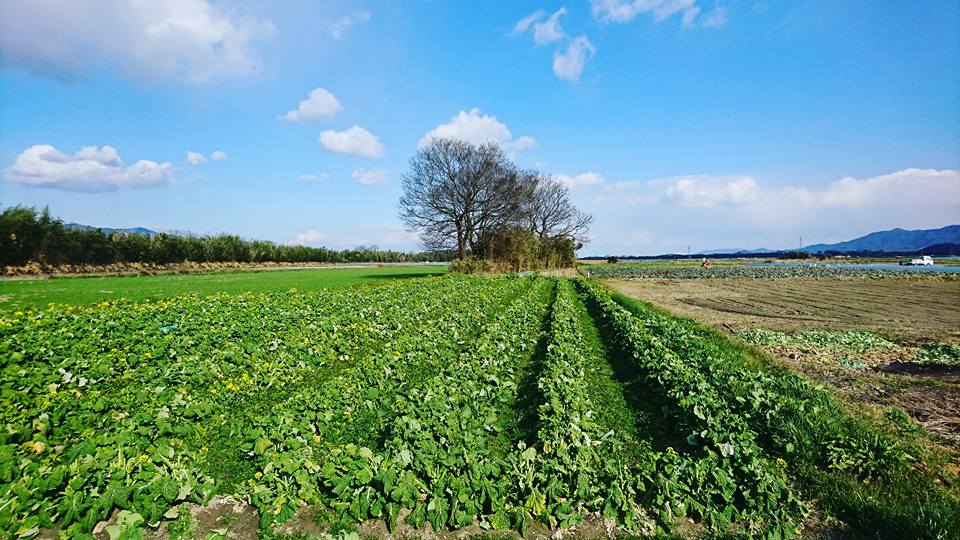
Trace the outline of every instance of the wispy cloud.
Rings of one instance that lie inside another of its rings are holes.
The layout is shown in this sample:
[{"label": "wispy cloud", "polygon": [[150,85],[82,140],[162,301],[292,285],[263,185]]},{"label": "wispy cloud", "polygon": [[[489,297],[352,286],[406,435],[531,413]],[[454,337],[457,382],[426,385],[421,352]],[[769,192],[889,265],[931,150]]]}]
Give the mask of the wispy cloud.
[{"label": "wispy cloud", "polygon": [[702,8],[696,5],[696,0],[592,0],[592,15],[600,21],[606,23],[625,23],[631,21],[640,14],[650,14],[655,22],[659,23],[678,14],[681,14],[681,23],[684,28],[707,27],[714,27],[721,26],[726,23],[726,11],[721,5],[716,4],[713,10],[708,14],[701,16]]},{"label": "wispy cloud", "polygon": [[599,173],[593,172],[586,172],[575,175],[559,174],[551,176],[554,180],[566,186],[571,189],[588,186],[595,186],[603,183],[603,178]]},{"label": "wispy cloud", "polygon": [[351,175],[353,179],[361,185],[372,186],[386,184],[390,179],[390,174],[388,170],[376,168],[372,169],[358,168]]},{"label": "wispy cloud", "polygon": [[330,178],[330,174],[326,173],[321,173],[317,174],[302,174],[297,177],[298,181],[306,183],[313,182],[322,181]]},{"label": "wispy cloud", "polygon": [[581,36],[571,41],[564,50],[559,50],[554,54],[553,69],[556,76],[564,80],[575,81],[579,79],[587,62],[592,59],[596,52],[595,48],[586,36]]},{"label": "wispy cloud", "polygon": [[365,23],[369,21],[371,17],[370,11],[358,11],[338,19],[329,24],[329,28],[331,37],[338,40],[343,39],[348,31],[354,27]]}]

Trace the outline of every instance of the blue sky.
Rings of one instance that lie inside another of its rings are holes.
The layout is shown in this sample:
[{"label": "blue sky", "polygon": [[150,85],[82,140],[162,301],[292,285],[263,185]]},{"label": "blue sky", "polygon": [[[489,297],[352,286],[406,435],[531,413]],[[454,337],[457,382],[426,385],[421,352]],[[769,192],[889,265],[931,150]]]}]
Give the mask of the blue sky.
[{"label": "blue sky", "polygon": [[801,234],[805,243],[840,241],[882,228],[933,228],[960,221],[960,8],[956,2],[613,0],[570,2],[348,2],[179,0],[156,3],[9,0],[0,7],[0,204],[46,205],[67,221],[112,227],[135,226],[206,233],[230,232],[246,237],[344,248],[361,244],[416,249],[416,235],[404,230],[395,215],[401,176],[420,142],[430,133],[501,142],[520,166],[539,168],[571,186],[576,204],[596,217],[584,254],[646,254],[716,248],[793,247]]}]

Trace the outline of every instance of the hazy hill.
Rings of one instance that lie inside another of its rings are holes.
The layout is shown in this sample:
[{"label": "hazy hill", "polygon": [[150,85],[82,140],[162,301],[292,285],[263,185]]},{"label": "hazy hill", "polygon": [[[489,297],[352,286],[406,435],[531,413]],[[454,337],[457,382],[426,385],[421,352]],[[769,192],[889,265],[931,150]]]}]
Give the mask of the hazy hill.
[{"label": "hazy hill", "polygon": [[139,234],[151,237],[157,236],[158,232],[143,227],[125,228],[96,227],[75,223],[66,223],[63,227],[70,229],[76,229],[90,231],[100,229],[104,234],[108,235],[112,232],[117,232],[131,234]]},{"label": "hazy hill", "polygon": [[812,253],[832,251],[837,252],[863,252],[867,251],[898,252],[908,252],[917,251],[935,244],[960,244],[960,225],[950,225],[942,228],[926,230],[907,230],[899,228],[871,233],[864,236],[847,241],[833,244],[815,244],[804,247],[803,251]]}]

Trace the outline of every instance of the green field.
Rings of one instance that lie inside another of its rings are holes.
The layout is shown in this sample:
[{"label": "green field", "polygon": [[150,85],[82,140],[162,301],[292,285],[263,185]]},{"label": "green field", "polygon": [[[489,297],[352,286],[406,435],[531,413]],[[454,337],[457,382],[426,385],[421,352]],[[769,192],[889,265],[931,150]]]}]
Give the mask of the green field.
[{"label": "green field", "polygon": [[196,294],[282,291],[291,289],[308,290],[382,282],[386,280],[437,274],[445,272],[444,266],[394,266],[376,267],[372,266],[363,268],[343,268],[226,272],[147,276],[81,277],[65,277],[37,280],[0,280],[0,310],[36,308],[45,308],[50,302],[77,305],[88,305],[101,301],[125,298],[135,300],[155,299],[186,294]]},{"label": "green field", "polygon": [[[601,516],[623,533],[644,535],[666,532],[784,538],[827,520],[839,529],[885,538],[948,538],[960,529],[960,503],[956,477],[915,431],[846,408],[834,395],[712,330],[613,294],[590,281],[533,277],[446,276],[391,280],[371,287],[319,288],[253,293],[192,294],[143,302],[103,302],[87,307],[58,306],[0,316],[0,532],[29,539],[45,531],[81,539],[111,515],[111,537],[137,538],[143,529],[168,537],[223,537],[226,533],[270,535],[284,523],[369,531],[375,522],[404,538],[425,530],[548,532],[579,527],[603,536]],[[240,502],[240,517],[199,520],[195,514],[226,496]]]}]

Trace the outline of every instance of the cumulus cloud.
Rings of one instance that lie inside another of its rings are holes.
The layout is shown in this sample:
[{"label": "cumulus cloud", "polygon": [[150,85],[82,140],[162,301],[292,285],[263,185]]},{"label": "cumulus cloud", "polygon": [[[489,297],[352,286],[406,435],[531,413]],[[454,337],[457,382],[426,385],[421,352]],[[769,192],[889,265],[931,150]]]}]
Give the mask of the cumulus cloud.
[{"label": "cumulus cloud", "polygon": [[298,181],[303,182],[312,182],[325,180],[330,178],[330,175],[327,173],[321,173],[317,174],[303,174],[298,176]]},{"label": "cumulus cloud", "polygon": [[311,229],[303,232],[297,233],[295,239],[292,244],[296,245],[313,246],[317,246],[325,240],[327,239],[327,235],[320,231]]},{"label": "cumulus cloud", "polygon": [[355,125],[344,131],[327,130],[321,133],[319,139],[321,143],[326,149],[334,152],[366,157],[381,157],[384,153],[384,146],[379,138],[360,126]]},{"label": "cumulus cloud", "polygon": [[558,174],[551,176],[554,180],[564,185],[570,189],[574,189],[580,187],[597,185],[603,183],[603,178],[599,173],[593,172],[586,172],[576,175]]},{"label": "cumulus cloud", "polygon": [[300,101],[297,109],[289,111],[285,114],[280,116],[281,119],[291,122],[300,122],[314,120],[320,120],[333,117],[342,107],[338,99],[330,92],[323,88],[317,88],[311,91],[307,99]]},{"label": "cumulus cloud", "polygon": [[377,168],[371,169],[358,168],[352,172],[352,178],[360,184],[369,186],[386,184],[390,179],[389,171]]},{"label": "cumulus cloud", "polygon": [[186,161],[190,164],[195,166],[207,161],[206,157],[201,153],[190,151],[186,151]]},{"label": "cumulus cloud", "polygon": [[527,136],[522,136],[514,140],[509,128],[494,116],[482,114],[478,107],[468,111],[461,111],[448,122],[437,126],[424,135],[418,142],[418,148],[424,148],[435,138],[451,138],[464,140],[477,145],[493,142],[498,144],[509,153],[515,153],[532,147],[537,144],[534,138]]},{"label": "cumulus cloud", "polygon": [[579,80],[585,65],[596,54],[596,49],[586,36],[579,36],[568,44],[565,50],[559,50],[555,52],[553,64],[553,70],[556,76],[562,79],[574,81]]},{"label": "cumulus cloud", "polygon": [[665,185],[666,189],[663,193],[663,200],[691,207],[708,207],[720,205],[739,206],[758,201],[762,195],[760,188],[754,179],[749,176],[736,176],[732,177],[699,175],[676,177],[651,183],[652,186]]},{"label": "cumulus cloud", "polygon": [[210,158],[215,161],[221,161],[229,159],[226,153],[227,152],[221,151],[213,151],[215,152],[211,153]]},{"label": "cumulus cloud", "polygon": [[261,65],[253,49],[254,43],[276,31],[271,21],[241,14],[206,0],[183,0],[159,2],[124,0],[77,1],[71,0],[11,0],[5,2],[0,20],[0,54],[3,64],[19,66],[37,74],[66,78],[82,75],[91,67],[104,63],[115,66],[124,73],[142,79],[159,79],[171,77],[194,83],[229,77],[246,77],[256,73]]},{"label": "cumulus cloud", "polygon": [[59,151],[51,145],[34,145],[17,156],[13,165],[5,169],[5,178],[9,181],[30,186],[81,192],[97,192],[112,191],[122,188],[138,188],[159,186],[174,181],[173,164],[141,160],[128,167],[124,164],[115,148],[105,145],[101,148],[94,146],[84,147],[71,157]]},{"label": "cumulus cloud", "polygon": [[370,11],[359,11],[331,22],[329,28],[331,37],[338,40],[343,38],[348,30],[358,25],[363,24],[369,21],[371,17]]},{"label": "cumulus cloud", "polygon": [[691,28],[698,26],[712,27],[721,26],[726,23],[726,12],[719,4],[710,14],[705,16],[698,23],[698,18],[701,13],[701,8],[696,5],[696,0],[592,0],[592,12],[595,18],[606,23],[624,23],[632,20],[642,13],[650,13],[655,22],[661,22],[677,14],[682,14],[681,24],[684,28]]}]

